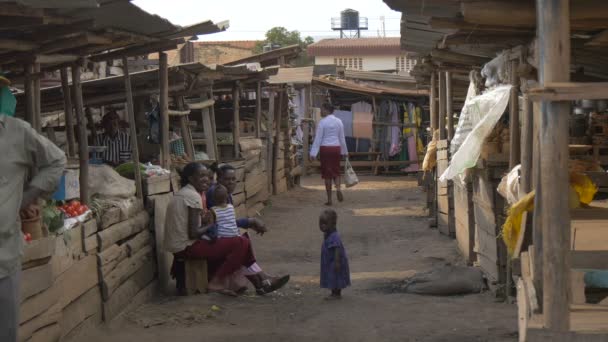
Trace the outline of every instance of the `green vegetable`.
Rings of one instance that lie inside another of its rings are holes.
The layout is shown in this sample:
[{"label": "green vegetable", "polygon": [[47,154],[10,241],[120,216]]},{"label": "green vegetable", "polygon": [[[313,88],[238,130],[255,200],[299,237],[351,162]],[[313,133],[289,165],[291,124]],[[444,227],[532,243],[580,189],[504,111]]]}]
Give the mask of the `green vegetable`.
[{"label": "green vegetable", "polygon": [[64,213],[59,210],[51,201],[49,204],[42,209],[42,217],[43,225],[45,225],[50,232],[54,233],[61,229],[64,225]]},{"label": "green vegetable", "polygon": [[[134,165],[132,162],[128,162],[120,165],[115,168],[115,171],[121,175],[122,177],[134,180],[135,179],[134,172]],[[145,170],[146,170],[144,165],[140,164],[140,170],[142,177],[146,177]]]}]

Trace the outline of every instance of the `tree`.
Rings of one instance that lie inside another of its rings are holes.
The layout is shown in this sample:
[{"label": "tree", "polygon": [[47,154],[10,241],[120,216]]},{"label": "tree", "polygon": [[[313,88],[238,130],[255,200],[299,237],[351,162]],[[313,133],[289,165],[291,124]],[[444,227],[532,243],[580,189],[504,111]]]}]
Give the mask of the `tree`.
[{"label": "tree", "polygon": [[314,40],[312,37],[308,36],[303,39],[302,40],[300,32],[296,30],[292,31],[287,30],[285,27],[275,27],[266,32],[266,39],[263,41],[257,43],[254,52],[259,53],[263,52],[263,48],[265,45],[272,44],[280,45],[282,47],[293,45],[297,44],[304,48],[314,42]]}]

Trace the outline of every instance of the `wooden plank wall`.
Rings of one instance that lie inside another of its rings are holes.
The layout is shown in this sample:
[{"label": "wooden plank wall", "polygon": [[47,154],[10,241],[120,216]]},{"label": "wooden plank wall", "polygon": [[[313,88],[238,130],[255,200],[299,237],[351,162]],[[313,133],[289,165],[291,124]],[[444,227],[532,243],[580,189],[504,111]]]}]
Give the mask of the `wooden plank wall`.
[{"label": "wooden plank wall", "polygon": [[472,265],[476,260],[476,255],[474,251],[475,239],[475,221],[473,201],[473,186],[471,181],[467,181],[464,184],[459,181],[453,182],[454,203],[455,233],[458,247],[468,265]]},{"label": "wooden plank wall", "polygon": [[448,140],[440,140],[437,144],[438,151],[437,152],[437,226],[440,233],[451,237],[455,237],[455,233],[454,202],[452,181],[440,182],[438,179],[444,171],[448,168],[449,162],[449,144]]}]

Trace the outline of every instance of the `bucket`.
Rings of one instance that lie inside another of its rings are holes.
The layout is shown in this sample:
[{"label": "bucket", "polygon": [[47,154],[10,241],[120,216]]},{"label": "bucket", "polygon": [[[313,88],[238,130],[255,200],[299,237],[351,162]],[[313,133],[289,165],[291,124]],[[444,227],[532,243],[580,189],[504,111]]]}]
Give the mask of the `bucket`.
[{"label": "bucket", "polygon": [[21,220],[23,233],[25,234],[30,233],[32,240],[41,239],[47,235],[44,228],[43,230],[41,215],[37,217],[30,219]]}]

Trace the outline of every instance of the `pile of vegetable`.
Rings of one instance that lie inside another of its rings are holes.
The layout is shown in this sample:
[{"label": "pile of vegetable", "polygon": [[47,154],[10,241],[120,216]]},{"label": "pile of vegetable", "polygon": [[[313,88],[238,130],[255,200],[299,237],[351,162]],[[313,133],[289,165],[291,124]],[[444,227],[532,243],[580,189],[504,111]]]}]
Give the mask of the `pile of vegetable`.
[{"label": "pile of vegetable", "polygon": [[58,209],[65,214],[68,218],[72,218],[77,217],[84,214],[89,208],[85,205],[81,204],[78,200],[74,200],[64,205],[59,207]]},{"label": "pile of vegetable", "polygon": [[[134,180],[135,178],[135,168],[134,163],[130,162],[128,162],[120,165],[115,168],[115,171],[123,177],[126,178]],[[144,165],[140,163],[139,166],[140,172],[143,178],[147,177],[146,176],[146,169]]]},{"label": "pile of vegetable", "polygon": [[54,233],[60,230],[64,225],[65,214],[60,210],[57,207],[54,202],[48,202],[46,206],[42,210],[42,219],[43,225],[47,228],[49,232]]}]

